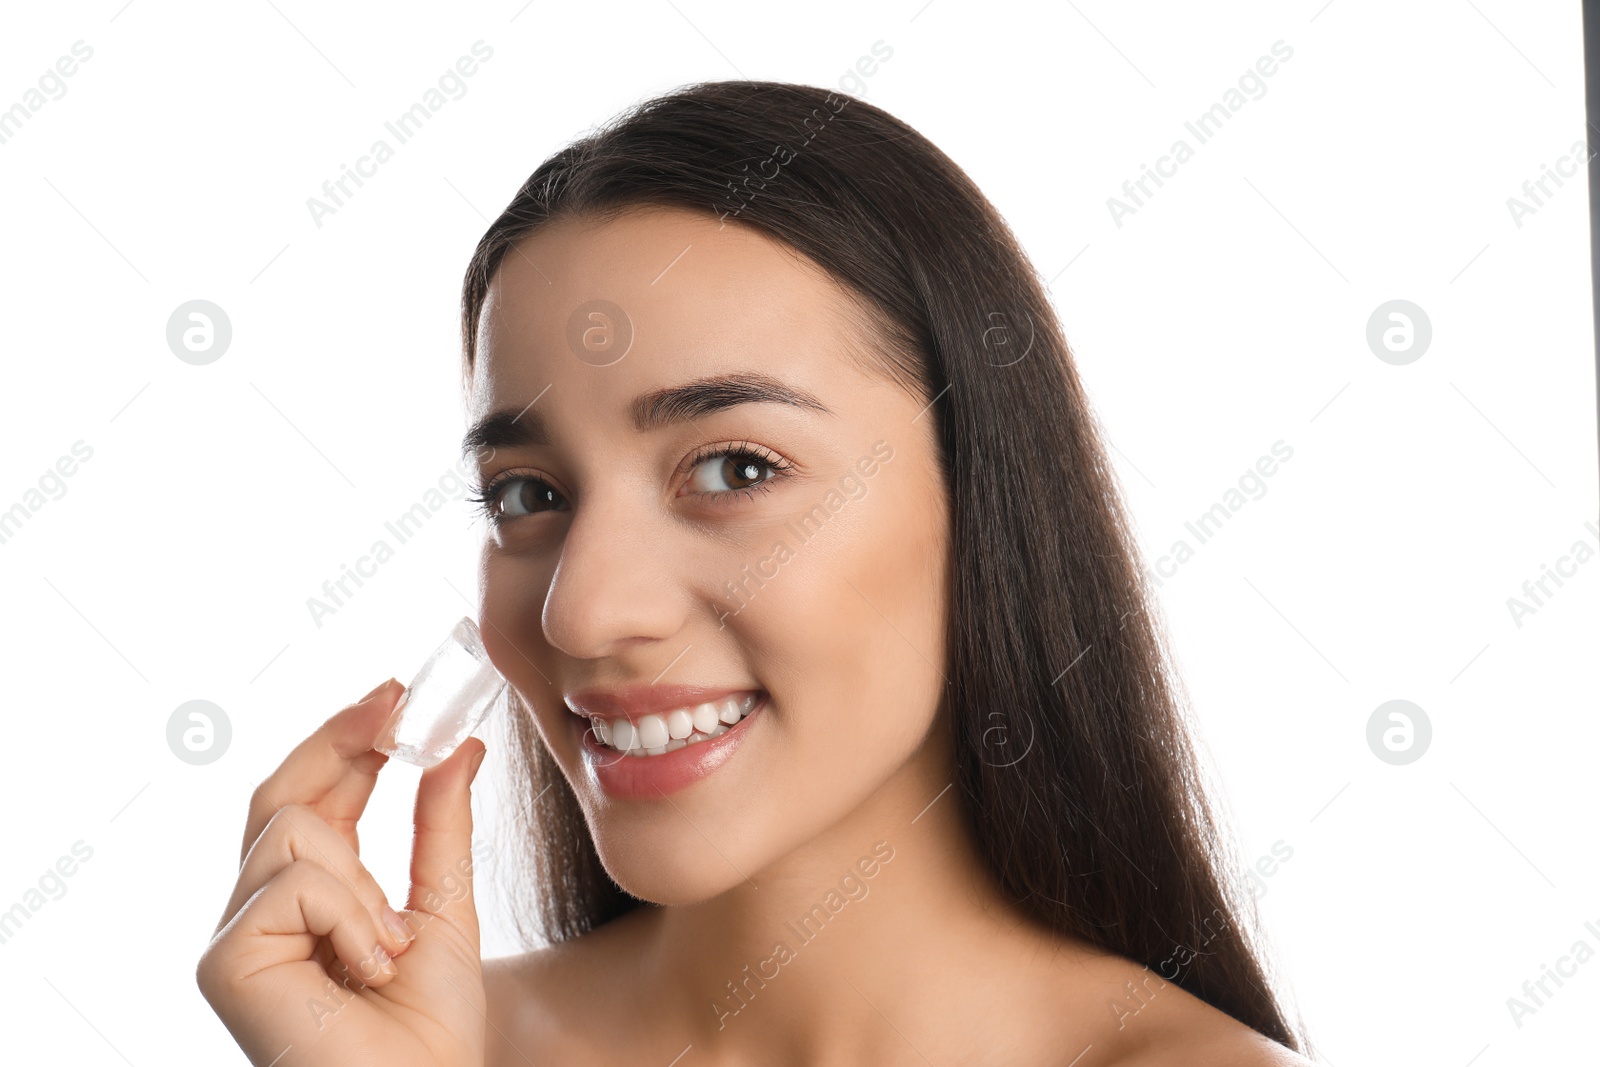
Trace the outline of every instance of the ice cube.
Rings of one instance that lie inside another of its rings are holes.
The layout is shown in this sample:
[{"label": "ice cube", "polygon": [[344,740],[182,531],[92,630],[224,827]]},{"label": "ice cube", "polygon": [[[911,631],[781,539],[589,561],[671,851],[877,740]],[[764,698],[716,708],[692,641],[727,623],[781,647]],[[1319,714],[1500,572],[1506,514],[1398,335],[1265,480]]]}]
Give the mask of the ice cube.
[{"label": "ice cube", "polygon": [[455,626],[446,641],[428,658],[399,700],[374,747],[387,754],[426,769],[443,761],[480,725],[505,687],[505,681],[489,660],[474,620],[464,616]]}]

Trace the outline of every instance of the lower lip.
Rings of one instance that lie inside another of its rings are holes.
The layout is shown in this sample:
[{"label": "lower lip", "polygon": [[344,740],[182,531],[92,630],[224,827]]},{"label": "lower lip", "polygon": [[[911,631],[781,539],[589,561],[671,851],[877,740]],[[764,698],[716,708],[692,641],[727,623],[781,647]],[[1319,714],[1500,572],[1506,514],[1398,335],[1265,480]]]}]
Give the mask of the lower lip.
[{"label": "lower lip", "polygon": [[716,737],[654,756],[632,757],[601,744],[594,734],[588,719],[574,716],[574,728],[579,731],[584,761],[604,792],[613,798],[631,800],[653,800],[681,790],[708,776],[731,759],[746,737],[748,724],[764,710],[768,697],[764,693],[755,708],[727,730]]}]

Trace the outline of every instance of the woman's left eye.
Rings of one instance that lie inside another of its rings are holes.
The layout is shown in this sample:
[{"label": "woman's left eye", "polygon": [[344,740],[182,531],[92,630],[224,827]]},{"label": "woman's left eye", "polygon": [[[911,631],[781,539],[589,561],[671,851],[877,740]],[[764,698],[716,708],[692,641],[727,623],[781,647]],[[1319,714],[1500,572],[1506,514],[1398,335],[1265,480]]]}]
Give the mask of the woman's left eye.
[{"label": "woman's left eye", "polygon": [[788,468],[775,458],[744,449],[724,449],[696,461],[691,470],[686,490],[696,493],[720,494],[768,489],[767,483],[780,476]]}]

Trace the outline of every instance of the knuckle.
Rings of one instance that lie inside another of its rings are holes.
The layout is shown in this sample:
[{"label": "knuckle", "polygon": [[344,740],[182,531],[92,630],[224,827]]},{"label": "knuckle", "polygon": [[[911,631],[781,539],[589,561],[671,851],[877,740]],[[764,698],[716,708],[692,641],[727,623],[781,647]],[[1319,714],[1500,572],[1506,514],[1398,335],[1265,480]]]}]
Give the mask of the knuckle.
[{"label": "knuckle", "polygon": [[254,789],[248,801],[246,821],[248,826],[258,826],[264,823],[274,810],[272,805],[267,798],[265,791],[269,786],[270,778]]},{"label": "knuckle", "polygon": [[209,1003],[216,1004],[227,991],[224,968],[221,961],[219,945],[223,939],[219,938],[213,940],[202,953],[195,967],[195,981],[202,995]]},{"label": "knuckle", "polygon": [[294,859],[284,866],[272,880],[297,893],[326,889],[327,872],[316,862],[306,859]]},{"label": "knuckle", "polygon": [[273,881],[284,883],[285,891],[291,893],[304,902],[313,900],[330,909],[343,920],[370,921],[368,910],[346,881],[315,860],[302,858],[290,861]]},{"label": "knuckle", "polygon": [[265,780],[252,792],[248,805],[246,821],[247,833],[251,827],[256,828],[254,836],[259,837],[284,807],[273,799],[281,793],[271,776]]},{"label": "knuckle", "polygon": [[279,807],[270,817],[261,835],[262,838],[304,837],[314,829],[314,820],[319,819],[311,808],[299,803],[291,803]]},{"label": "knuckle", "polygon": [[280,767],[261,781],[252,792],[250,799],[250,808],[252,812],[269,814],[278,807],[273,798],[281,791],[282,777],[282,768]]},{"label": "knuckle", "polygon": [[306,804],[298,802],[290,802],[282,805],[275,813],[273,817],[274,821],[280,820],[293,823],[300,823],[309,818],[316,818],[314,810]]},{"label": "knuckle", "polygon": [[210,948],[202,953],[196,965],[195,972],[195,981],[202,994],[209,1002],[213,986],[214,970],[210,962]]}]

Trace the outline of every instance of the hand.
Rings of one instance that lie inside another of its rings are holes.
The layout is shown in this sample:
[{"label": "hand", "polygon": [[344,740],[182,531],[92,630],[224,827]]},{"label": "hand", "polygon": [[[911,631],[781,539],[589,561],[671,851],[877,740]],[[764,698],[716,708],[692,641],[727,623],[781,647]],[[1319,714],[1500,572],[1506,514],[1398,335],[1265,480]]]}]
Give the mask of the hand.
[{"label": "hand", "polygon": [[196,970],[199,988],[254,1065],[482,1067],[486,1022],[478,921],[472,891],[470,784],[485,753],[482,742],[470,737],[450,758],[423,772],[417,795],[409,896],[404,913],[391,912],[380,887],[358,857],[356,826],[387,757],[371,748],[403,688],[392,678],[364,698],[338,712],[299,745],[253,794],[243,841],[241,871],[221,921]]}]

